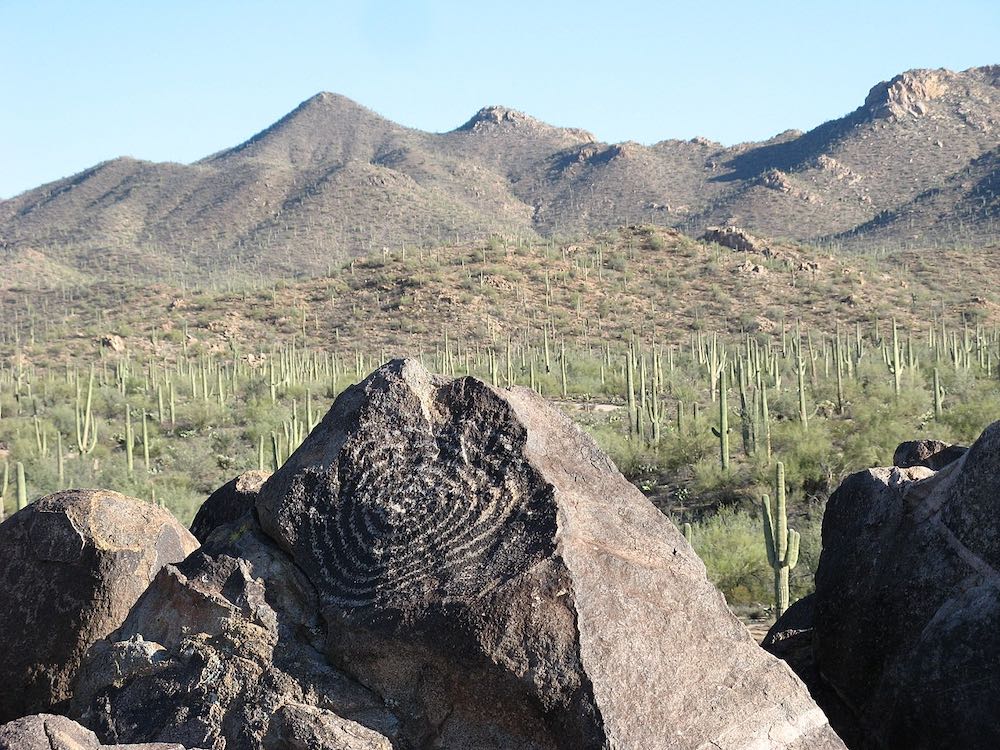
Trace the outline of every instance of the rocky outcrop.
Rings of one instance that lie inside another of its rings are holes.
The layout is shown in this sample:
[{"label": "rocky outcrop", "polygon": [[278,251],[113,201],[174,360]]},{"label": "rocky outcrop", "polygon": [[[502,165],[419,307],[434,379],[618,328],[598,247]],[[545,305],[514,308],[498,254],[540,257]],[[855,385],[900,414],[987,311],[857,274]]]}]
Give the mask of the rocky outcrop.
[{"label": "rocky outcrop", "polygon": [[62,709],[68,701],[76,671],[87,649],[120,625],[131,607],[164,565],[181,560],[198,547],[196,540],[167,511],[148,503],[103,490],[76,490],[57,493],[38,500],[0,524],[0,608],[4,612],[0,629],[0,721],[8,721],[29,714]]},{"label": "rocky outcrop", "polygon": [[[252,515],[248,515],[209,538],[207,544],[181,564],[164,569],[116,633],[93,649],[78,681],[72,712],[106,741],[133,742],[168,741],[218,750],[224,747],[269,750],[328,747],[346,750],[389,750],[399,722],[380,698],[329,664],[322,654],[327,639],[314,587],[286,555],[261,533]],[[355,737],[355,745],[343,738]]]},{"label": "rocky outcrop", "polygon": [[62,715],[40,714],[21,718],[0,726],[0,750],[186,750],[181,745],[157,743],[152,744],[102,745],[94,733]]},{"label": "rocky outcrop", "polygon": [[814,638],[817,667],[824,680],[837,691],[855,716],[866,741],[858,747],[884,749],[907,747],[915,750],[1000,747],[1000,615],[1000,453],[1000,423],[992,424],[965,454],[936,472],[924,466],[874,469],[850,476],[830,498],[823,523],[823,549],[816,576]]},{"label": "rocky outcrop", "polygon": [[165,740],[214,748],[532,748],[843,748],[821,712],[787,666],[759,649],[706,578],[704,567],[680,534],[616,469],[590,438],[528,389],[499,390],[473,378],[451,380],[432,376],[415,361],[395,361],[341,395],[323,421],[262,489],[251,514],[216,532],[196,555],[163,571],[117,633],[96,649],[81,677],[76,711],[108,741]]},{"label": "rocky outcrop", "polygon": [[203,545],[213,530],[221,526],[230,524],[251,511],[260,489],[271,473],[252,470],[241,474],[221,487],[210,495],[202,505],[190,527],[191,532]]},{"label": "rocky outcrop", "polygon": [[758,254],[766,258],[771,258],[775,255],[768,245],[741,228],[729,226],[725,227],[708,227],[705,232],[699,239],[704,242],[715,243],[727,248],[737,251]]},{"label": "rocky outcrop", "polygon": [[890,118],[919,117],[929,113],[929,103],[933,100],[941,97],[948,91],[948,80],[955,77],[954,72],[943,70],[911,70],[897,76],[887,82],[881,82],[871,89],[865,101],[864,107],[872,117]]}]

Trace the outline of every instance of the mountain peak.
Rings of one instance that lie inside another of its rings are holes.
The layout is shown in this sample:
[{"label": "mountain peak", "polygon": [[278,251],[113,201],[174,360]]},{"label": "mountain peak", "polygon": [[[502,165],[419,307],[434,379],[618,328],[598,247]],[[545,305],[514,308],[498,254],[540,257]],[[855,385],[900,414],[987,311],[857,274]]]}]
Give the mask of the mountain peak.
[{"label": "mountain peak", "polygon": [[481,108],[472,118],[458,129],[462,130],[479,131],[485,129],[500,126],[537,128],[545,125],[542,122],[520,111],[499,105],[494,105]]},{"label": "mountain peak", "polygon": [[929,112],[929,102],[942,96],[948,91],[950,83],[958,74],[946,69],[914,69],[896,76],[889,81],[882,81],[871,89],[864,103],[864,108],[874,118],[901,118],[907,116],[919,117]]},{"label": "mountain peak", "polygon": [[456,130],[463,132],[480,133],[502,131],[518,131],[527,133],[550,132],[560,132],[571,136],[576,140],[583,142],[592,142],[597,140],[589,131],[572,128],[559,128],[548,124],[522,112],[505,106],[494,105],[482,108],[469,120]]}]

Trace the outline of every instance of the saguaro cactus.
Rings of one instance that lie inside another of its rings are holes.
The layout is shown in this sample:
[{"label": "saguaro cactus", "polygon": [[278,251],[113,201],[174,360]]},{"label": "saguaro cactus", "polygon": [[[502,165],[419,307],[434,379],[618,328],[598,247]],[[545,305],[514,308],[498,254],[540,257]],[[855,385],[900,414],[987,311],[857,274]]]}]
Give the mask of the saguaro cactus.
[{"label": "saguaro cactus", "polygon": [[16,509],[21,510],[27,506],[27,498],[25,474],[23,464],[17,461],[16,468],[17,502]]},{"label": "saguaro cactus", "polygon": [[762,499],[762,512],[765,543],[769,564],[774,572],[776,616],[780,617],[789,607],[789,574],[797,565],[800,542],[800,534],[793,529],[788,528],[783,464],[777,461],[775,481],[776,503],[775,511],[772,516],[769,496],[764,495]]},{"label": "saguaro cactus", "polygon": [[94,450],[97,440],[97,423],[93,416],[92,405],[94,378],[94,369],[91,365],[85,404],[83,404],[79,382],[77,382],[75,413],[75,418],[77,445],[81,457],[90,453]]},{"label": "saguaro cactus", "polygon": [[724,362],[719,373],[718,384],[719,422],[718,428],[713,427],[712,432],[720,440],[720,464],[723,471],[728,471],[730,463],[729,438],[726,369]]},{"label": "saguaro cactus", "polygon": [[935,419],[940,420],[943,415],[943,398],[944,392],[940,382],[940,377],[938,368],[935,367],[933,371],[934,412]]},{"label": "saguaro cactus", "polygon": [[128,404],[125,405],[125,440],[126,460],[128,475],[132,476],[134,472],[134,453],[133,451],[134,437],[131,419],[131,410]]},{"label": "saguaro cactus", "polygon": [[0,521],[3,521],[5,517],[5,505],[7,496],[9,475],[9,464],[5,461],[3,466],[2,481],[0,481]]}]

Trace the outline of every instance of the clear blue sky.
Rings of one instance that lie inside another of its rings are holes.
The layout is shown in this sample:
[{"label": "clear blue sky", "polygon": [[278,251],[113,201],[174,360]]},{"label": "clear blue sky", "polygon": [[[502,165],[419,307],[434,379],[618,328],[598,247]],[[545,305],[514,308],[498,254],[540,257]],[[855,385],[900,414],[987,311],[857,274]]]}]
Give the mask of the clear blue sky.
[{"label": "clear blue sky", "polygon": [[485,104],[505,104],[557,125],[583,127],[607,141],[637,140],[644,143],[701,135],[726,143],[763,139],[789,127],[806,129],[858,107],[871,85],[912,67],[964,68],[1000,62],[1000,0],[823,1],[567,2],[561,0],[306,2],[103,0],[0,0],[0,197],[6,197],[119,155],[188,162],[246,139],[319,90],[341,93],[402,124],[432,131],[452,130]]}]

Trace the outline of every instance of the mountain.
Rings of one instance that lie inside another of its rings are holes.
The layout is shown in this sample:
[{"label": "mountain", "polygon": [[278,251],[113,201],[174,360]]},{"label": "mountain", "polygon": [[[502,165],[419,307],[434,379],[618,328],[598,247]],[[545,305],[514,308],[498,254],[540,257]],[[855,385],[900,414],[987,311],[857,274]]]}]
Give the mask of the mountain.
[{"label": "mountain", "polygon": [[996,241],[998,145],[1000,138],[1000,65],[963,71],[913,70],[875,86],[858,110],[804,133],[790,130],[764,142],[727,147],[705,140],[604,144],[585,130],[554,127],[510,108],[486,107],[453,132],[429,133],[400,126],[342,96],[321,92],[242,144],[187,165],[119,158],[0,202],[0,255],[9,263],[42,257],[55,268],[107,277],[124,273],[146,278],[201,278],[212,273],[311,275],[371,249],[480,239],[496,233],[535,239],[548,236],[571,237],[633,223],[658,224],[698,234],[709,224],[735,224],[766,236],[803,241],[890,245]]}]

